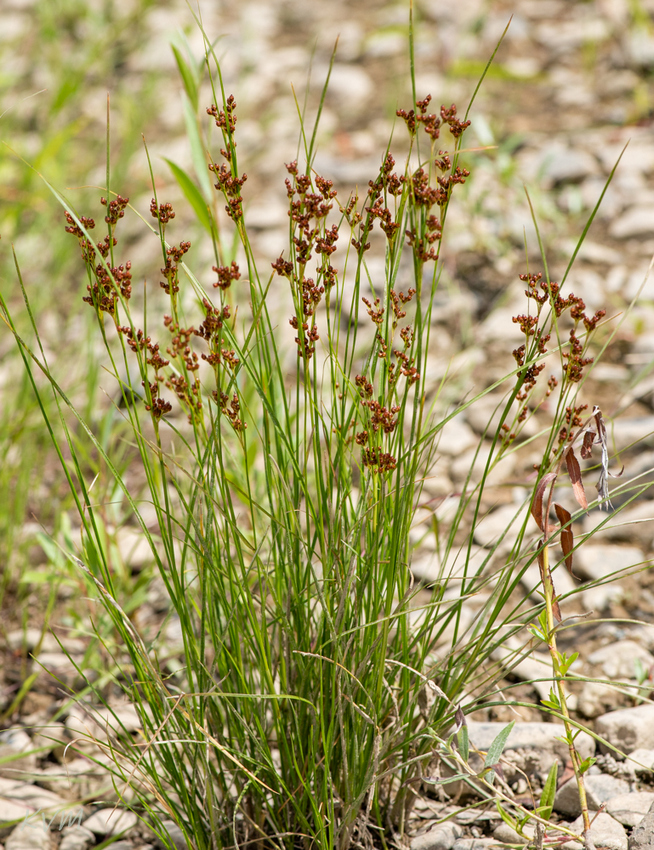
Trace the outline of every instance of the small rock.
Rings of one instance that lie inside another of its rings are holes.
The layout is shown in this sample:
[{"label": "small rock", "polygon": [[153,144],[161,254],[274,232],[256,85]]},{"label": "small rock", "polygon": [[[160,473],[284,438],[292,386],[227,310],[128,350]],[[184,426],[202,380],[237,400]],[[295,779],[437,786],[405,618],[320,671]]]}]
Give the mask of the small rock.
[{"label": "small rock", "polygon": [[5,845],[5,850],[49,850],[51,841],[50,831],[47,825],[41,818],[32,822],[28,821],[23,822],[16,827],[6,840]]},{"label": "small rock", "polygon": [[548,145],[547,150],[541,162],[541,172],[549,185],[558,185],[566,183],[580,183],[585,179],[594,175],[598,170],[598,163],[594,156],[584,150]]},{"label": "small rock", "polygon": [[629,838],[628,845],[628,850],[646,850],[651,849],[654,845],[654,803],[643,818],[639,825],[634,829]]},{"label": "small rock", "polygon": [[32,745],[34,749],[40,750],[39,757],[44,758],[47,753],[57,749],[62,746],[65,740],[65,727],[63,723],[51,721],[44,725],[40,726],[36,729],[32,738]]},{"label": "small rock", "polygon": [[61,765],[52,765],[42,770],[38,775],[37,780],[42,787],[54,791],[70,800],[85,799],[92,799],[100,796],[104,799],[112,799],[115,794],[110,773],[100,765],[83,758],[77,758]]},{"label": "small rock", "polygon": [[133,704],[126,703],[106,708],[99,708],[94,712],[94,716],[97,722],[104,728],[108,728],[117,732],[125,732],[130,733],[140,730],[142,725],[137,710]]},{"label": "small rock", "polygon": [[636,640],[640,645],[644,646],[650,651],[654,652],[654,625],[639,624],[628,631],[628,637]]},{"label": "small rock", "polygon": [[[14,727],[0,733],[0,777],[19,778],[21,774],[28,773],[36,769],[37,755],[33,751],[33,746],[30,737],[22,728]],[[4,759],[8,759],[25,752],[24,756],[2,763]]]},{"label": "small rock", "polygon": [[333,65],[330,76],[328,96],[337,97],[339,102],[348,101],[348,111],[355,111],[370,97],[376,87],[369,75],[360,65],[346,64],[337,61]]},{"label": "small rock", "polygon": [[617,239],[648,238],[654,235],[654,206],[635,206],[622,213],[615,219],[609,228],[609,233],[612,238]]},{"label": "small rock", "polygon": [[585,544],[577,549],[575,553],[575,572],[585,578],[593,580],[600,580],[631,566],[645,563],[645,554],[642,549],[634,546],[601,545]]},{"label": "small rock", "polygon": [[494,838],[461,838],[452,845],[452,850],[485,850],[491,847],[496,847],[497,843]]},{"label": "small rock", "polygon": [[458,456],[468,449],[477,445],[479,438],[475,434],[470,426],[460,417],[455,417],[445,424],[439,433],[438,451],[449,456]]},{"label": "small rock", "polygon": [[642,748],[637,748],[630,753],[629,757],[625,763],[632,770],[634,776],[643,777],[647,779],[652,779],[651,775],[654,770],[654,749]]},{"label": "small rock", "polygon": [[650,792],[640,791],[612,797],[607,806],[607,812],[620,823],[628,827],[633,827],[638,825],[643,819],[654,803],[654,792]]},{"label": "small rock", "polygon": [[[597,850],[628,850],[628,841],[626,832],[623,826],[606,813],[601,812],[595,816],[590,832]],[[580,835],[583,830],[583,820],[580,815],[569,827]],[[576,850],[583,847],[579,842],[569,841],[561,845],[562,850]]]},{"label": "small rock", "polygon": [[[493,838],[497,841],[509,844],[514,844],[522,842],[524,840],[520,835],[505,822],[501,822],[493,831]],[[523,829],[524,834],[531,839],[535,834],[535,828],[527,824]]]},{"label": "small rock", "polygon": [[95,834],[101,836],[115,835],[122,833],[135,826],[138,821],[137,815],[130,811],[124,809],[106,808],[96,812],[83,822],[83,826]]},{"label": "small rock", "polygon": [[637,659],[641,661],[644,668],[649,669],[654,663],[654,656],[636,642],[629,640],[622,640],[603,647],[590,654],[587,659],[589,664],[601,666],[604,674],[611,680],[617,679],[622,680],[634,678],[636,671],[635,663]]},{"label": "small rock", "polygon": [[430,553],[413,559],[410,566],[414,578],[427,584],[432,584],[439,581],[443,576],[444,573],[438,551]]},{"label": "small rock", "polygon": [[66,827],[62,831],[62,837],[59,846],[59,850],[86,850],[95,843],[95,834],[80,824],[75,825]]},{"label": "small rock", "polygon": [[627,39],[625,46],[628,59],[630,63],[637,68],[642,69],[651,69],[654,65],[654,39],[650,33],[649,28],[638,28],[633,30]]},{"label": "small rock", "polygon": [[33,628],[29,628],[24,630],[20,629],[12,631],[8,634],[6,639],[8,648],[14,651],[20,651],[24,649],[28,652],[32,652],[40,643],[40,650],[47,652],[55,652],[60,651],[60,645],[52,634],[49,633],[43,634],[40,629]]},{"label": "small rock", "polygon": [[623,585],[612,583],[593,587],[589,587],[581,592],[580,601],[582,606],[585,611],[603,612],[613,604],[620,604],[624,599],[626,594]]},{"label": "small rock", "polygon": [[654,536],[654,503],[650,501],[642,501],[612,515],[598,510],[591,511],[583,520],[583,528],[584,534],[592,533],[594,540],[624,540],[645,550],[650,550]]},{"label": "small rock", "polygon": [[618,417],[612,425],[611,432],[612,443],[618,452],[633,446],[637,444],[639,452],[644,447],[651,447],[654,437],[654,416],[645,416],[628,418]]},{"label": "small rock", "polygon": [[[474,448],[470,449],[454,459],[450,467],[450,476],[455,483],[461,483],[470,477],[471,482],[479,482],[485,471],[491,448],[489,444],[483,444],[478,451]],[[516,459],[514,454],[510,453],[504,455],[496,464],[492,464],[486,479],[486,487],[498,486],[510,478],[516,465]],[[514,515],[517,511],[517,505],[514,509]]]},{"label": "small rock", "polygon": [[[589,809],[595,811],[599,810],[601,805],[614,797],[629,794],[629,783],[624,780],[604,774],[588,775],[584,777]],[[578,787],[575,779],[573,778],[560,787],[557,792],[554,805],[556,811],[565,815],[578,816],[581,812]]]},{"label": "small rock", "polygon": [[141,528],[135,528],[124,526],[117,533],[117,544],[122,560],[134,570],[141,570],[147,565],[154,563],[155,557],[147,537],[144,534]]},{"label": "small rock", "polygon": [[607,683],[597,682],[586,682],[581,692],[578,697],[577,707],[579,712],[588,718],[594,718],[613,710],[617,709],[621,700],[621,694],[611,685]]},{"label": "small rock", "polygon": [[414,837],[411,841],[411,850],[451,850],[457,839],[463,835],[463,830],[458,824],[448,822],[437,825],[425,833]]},{"label": "small rock", "polygon": [[522,505],[509,504],[498,508],[481,519],[474,528],[474,539],[477,544],[484,547],[491,547],[497,544],[501,537],[504,536],[500,545],[503,550],[511,547],[516,540],[528,511],[528,506]]},{"label": "small rock", "polygon": [[23,811],[23,815],[36,813],[41,811],[50,816],[56,812],[63,812],[69,808],[69,802],[57,794],[32,784],[17,782],[13,783],[9,782],[4,788],[0,788],[0,793],[3,798],[21,806]]},{"label": "small rock", "polygon": [[63,652],[42,652],[38,654],[38,662],[48,674],[53,674],[58,678],[69,682],[73,681],[77,674],[77,668],[81,665],[83,658],[81,655],[72,655],[70,656]]},{"label": "small rock", "polygon": [[24,821],[26,813],[26,808],[22,803],[8,798],[0,791],[0,828],[2,828],[7,824],[18,821]]},{"label": "small rock", "polygon": [[105,743],[110,735],[130,733],[142,728],[134,705],[122,702],[108,708],[99,708],[91,712],[87,712],[77,706],[73,706],[68,713],[65,724],[68,731],[72,736],[81,738],[80,743],[85,747],[95,747],[94,738]]},{"label": "small rock", "polygon": [[[503,396],[492,393],[488,393],[475,401],[465,410],[464,415],[468,426],[478,435],[492,435],[497,425],[506,402]],[[509,319],[510,325],[517,326]]]},{"label": "small rock", "polygon": [[[596,721],[596,732],[619,750],[628,754],[639,748],[654,749],[654,705],[645,704],[639,706],[617,710],[598,717]],[[600,745],[602,751],[608,750],[604,745]]]}]

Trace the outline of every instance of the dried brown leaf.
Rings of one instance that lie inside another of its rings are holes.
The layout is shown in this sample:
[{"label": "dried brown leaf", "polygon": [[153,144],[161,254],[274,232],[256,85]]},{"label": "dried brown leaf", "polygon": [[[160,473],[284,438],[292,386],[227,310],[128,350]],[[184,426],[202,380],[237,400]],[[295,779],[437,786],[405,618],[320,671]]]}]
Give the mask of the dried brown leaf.
[{"label": "dried brown leaf", "polygon": [[466,719],[461,707],[462,706],[457,706],[457,709],[455,713],[455,727],[454,731],[457,732],[461,729],[462,726],[466,725]]},{"label": "dried brown leaf", "polygon": [[570,447],[565,454],[565,458],[568,472],[571,482],[575,499],[582,509],[588,510],[588,503],[583,484],[580,466],[572,447]]},{"label": "dried brown leaf", "polygon": [[[539,568],[541,580],[544,586],[546,582],[543,551],[542,550],[537,553],[537,560]],[[539,548],[543,546],[545,540],[540,540],[538,544]]]},{"label": "dried brown leaf", "polygon": [[571,519],[571,514],[559,504],[554,504],[554,508],[558,519],[561,524],[561,546],[564,555],[566,568],[572,577],[577,578],[572,570],[573,561],[574,539],[572,530],[569,526]]},{"label": "dried brown leaf", "polygon": [[581,454],[582,458],[587,459],[592,456],[592,447],[596,436],[595,432],[589,429],[584,433],[583,442],[581,450]]},{"label": "dried brown leaf", "polygon": [[557,473],[548,473],[538,482],[534,498],[531,507],[531,513],[537,523],[539,528],[543,533],[547,534],[547,521],[543,517],[543,500],[545,491],[549,485],[553,484],[557,477]]},{"label": "dried brown leaf", "polygon": [[559,605],[558,601],[558,597],[554,596],[552,600],[552,607],[554,616],[558,623],[562,623],[562,616]]}]

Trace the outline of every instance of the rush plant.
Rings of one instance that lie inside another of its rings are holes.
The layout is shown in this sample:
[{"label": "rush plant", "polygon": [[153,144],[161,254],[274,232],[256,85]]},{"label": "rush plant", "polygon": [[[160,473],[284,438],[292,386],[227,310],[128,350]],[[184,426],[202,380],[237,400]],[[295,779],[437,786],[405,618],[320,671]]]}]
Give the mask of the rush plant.
[{"label": "rush plant", "polygon": [[[37,333],[34,348],[19,334],[3,301],[4,318],[16,338],[79,511],[82,527],[81,551],[69,553],[109,613],[125,650],[117,682],[139,711],[143,735],[136,741],[121,733],[112,744],[118,776],[135,786],[139,801],[165,842],[173,847],[165,822],[174,820],[194,850],[234,847],[335,848],[386,846],[401,835],[435,752],[463,717],[488,702],[502,673],[489,660],[506,639],[534,620],[551,649],[558,693],[555,711],[566,717],[562,681],[571,660],[556,652],[557,603],[547,563],[551,536],[543,495],[565,458],[579,495],[572,445],[580,433],[576,398],[598,316],[586,318],[583,303],[533,274],[525,278],[537,314],[516,317],[526,341],[515,353],[516,366],[486,391],[507,388],[481,476],[470,475],[456,498],[455,516],[438,529],[442,568],[427,602],[413,579],[411,530],[446,422],[475,401],[445,411],[427,379],[448,207],[474,168],[463,141],[471,120],[452,103],[432,112],[429,95],[396,113],[407,143],[400,166],[386,149],[364,195],[340,199],[330,179],[314,170],[315,136],[302,115],[299,153],[285,167],[289,241],[284,252],[262,264],[257,260],[247,227],[247,181],[237,147],[237,102],[226,90],[209,39],[205,59],[214,98],[204,116],[220,139],[213,148],[195,122],[188,122],[193,147],[207,167],[196,182],[175,166],[172,170],[211,243],[215,259],[211,286],[202,285],[207,273],[192,270],[192,244],[175,233],[175,211],[153,188],[149,225],[162,250],[158,294],[143,292],[120,240],[139,212],[111,187],[110,168],[100,202],[101,226],[52,189],[65,211],[66,229],[77,242],[87,274],[86,309],[92,310],[120,391],[135,450],[133,469],[122,471],[51,371]],[[542,396],[557,398],[535,494],[535,514],[544,539],[534,550],[523,528],[509,556],[491,565],[500,540],[479,564],[470,558],[473,529],[483,515],[487,476],[520,443],[523,425],[531,416],[547,342],[545,314],[553,329],[567,310],[576,332],[552,347],[563,363],[562,386],[552,376]],[[184,644],[181,666],[166,670],[158,662],[159,635],[144,638],[117,598],[112,549],[106,545],[101,505],[118,487],[151,550]],[[522,573],[537,559],[542,569],[545,607],[514,601]],[[201,68],[176,51],[190,105],[197,104]],[[77,430],[106,472],[107,488],[89,475]],[[565,559],[570,558],[569,514],[561,513]],[[52,391],[61,417],[55,422],[42,399]],[[368,261],[377,249],[383,251],[383,276]],[[472,621],[463,614],[478,595],[481,600]],[[485,772],[494,766],[505,738],[494,748]]]}]

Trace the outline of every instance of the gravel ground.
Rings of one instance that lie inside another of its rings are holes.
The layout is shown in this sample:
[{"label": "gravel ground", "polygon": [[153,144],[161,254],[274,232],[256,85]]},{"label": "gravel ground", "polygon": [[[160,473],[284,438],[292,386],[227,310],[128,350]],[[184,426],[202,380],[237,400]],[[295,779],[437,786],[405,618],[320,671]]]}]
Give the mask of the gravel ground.
[{"label": "gravel ground", "polygon": [[[524,243],[533,258],[537,243],[522,185],[525,181],[539,215],[553,277],[562,274],[583,225],[621,153],[621,161],[567,283],[592,311],[601,307],[616,315],[639,296],[585,390],[589,403],[601,405],[608,420],[619,413],[610,433],[627,478],[654,476],[654,279],[646,277],[654,249],[654,142],[652,98],[654,75],[654,2],[523,0],[501,2],[424,0],[415,4],[420,20],[416,40],[418,95],[433,94],[435,102],[466,104],[484,65],[511,16],[511,25],[473,111],[469,145],[497,147],[471,155],[473,175],[460,204],[453,206],[445,288],[450,297],[441,305],[434,381],[452,356],[460,357],[462,380],[479,392],[510,363],[512,316],[523,304]],[[247,212],[260,256],[277,257],[286,236],[282,164],[292,159],[297,145],[297,118],[291,82],[301,102],[310,63],[314,82],[323,80],[337,35],[340,41],[323,116],[317,170],[331,179],[345,196],[374,175],[391,131],[396,105],[407,106],[406,4],[378,2],[226,2],[201,4],[204,26],[212,38],[219,36],[226,87],[239,101],[239,144],[249,175]],[[579,674],[625,682],[622,691],[589,681],[572,694],[579,717],[635,761],[621,761],[601,751],[589,778],[591,806],[607,808],[596,820],[597,847],[654,847],[654,707],[638,698],[650,696],[654,670],[654,581],[648,567],[654,554],[654,501],[646,493],[601,530],[578,554],[577,571],[584,583],[595,583],[575,598],[573,614],[592,609],[604,622],[592,622],[575,632]],[[46,739],[70,740],[89,720],[71,709],[59,724],[49,722],[60,695],[47,676],[40,674],[20,713],[0,736],[0,757],[42,746],[46,749],[0,768],[0,836],[7,850],[44,850],[55,839],[63,850],[84,850],[123,829],[119,850],[148,850],[156,839],[141,824],[111,823],[106,806],[112,787],[100,763],[81,758],[65,763],[62,746]],[[115,85],[121,98],[142,89],[152,74],[168,89],[143,126],[154,159],[161,153],[188,168],[190,156],[177,103],[180,87],[167,39],[177,27],[186,28],[191,45],[199,52],[202,43],[182,0],[142,6],[126,3],[117,14],[140,32],[137,45],[123,52],[110,80],[83,79],[82,115],[92,131],[103,134],[103,92]],[[427,795],[417,808],[412,850],[480,848],[514,840],[492,809],[457,815],[451,799],[439,801]],[[527,790],[521,769],[537,781],[557,753],[556,726],[526,708],[508,748],[507,778],[518,797]],[[497,400],[492,398],[457,422],[446,439],[433,493],[436,499],[455,491],[471,465],[473,448]],[[31,20],[39,4],[6,0],[1,4],[4,49],[20,95],[48,85],[47,64],[21,65],[21,45],[29,44]],[[38,647],[39,661],[70,682],[70,667],[57,642],[34,631],[8,630],[3,668],[5,708],[28,669],[27,653]],[[527,451],[499,475],[487,521],[476,532],[475,545],[481,552],[504,530],[526,493],[520,485],[534,460]],[[475,718],[470,738],[483,750],[495,728],[515,715],[496,709]],[[535,652],[506,673],[514,683],[546,676],[541,656]],[[558,816],[570,824],[579,813],[571,787],[562,782],[555,808]],[[56,812],[84,797],[77,823],[55,821],[44,828],[39,811]],[[416,552],[415,577],[428,584],[437,565],[432,551]],[[73,53],[82,35],[61,17],[56,42]],[[141,607],[142,622],[156,621],[161,604],[155,583]],[[28,151],[39,110],[23,103],[25,137],[17,141]],[[124,174],[140,186],[144,178],[143,155],[136,152]],[[126,559],[139,570],[138,542],[126,535],[121,544]],[[1,828],[28,811],[30,828]],[[81,661],[85,642],[67,641],[67,650]],[[524,684],[526,699],[542,697],[537,684]],[[562,593],[578,582],[566,575],[556,579]],[[179,650],[173,622],[168,639],[170,656]],[[584,520],[587,532],[602,518],[595,510]],[[605,576],[630,567],[624,576],[604,585]],[[527,574],[523,591],[532,592],[537,579]],[[314,109],[319,85],[315,82],[307,103]],[[434,826],[434,819],[450,815],[449,825]],[[643,620],[644,624],[610,622],[616,618]],[[81,172],[70,176],[72,184],[87,181]],[[509,646],[498,662],[512,664]],[[160,179],[176,195],[162,166]]]}]

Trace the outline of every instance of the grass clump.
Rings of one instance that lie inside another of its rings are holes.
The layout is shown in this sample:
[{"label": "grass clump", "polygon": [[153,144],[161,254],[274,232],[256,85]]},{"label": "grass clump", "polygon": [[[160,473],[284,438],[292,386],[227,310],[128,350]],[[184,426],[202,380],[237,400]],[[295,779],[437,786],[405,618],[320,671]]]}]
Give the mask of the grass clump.
[{"label": "grass clump", "polygon": [[[475,400],[445,411],[428,379],[434,303],[441,272],[441,250],[452,193],[471,176],[464,164],[468,112],[460,118],[455,104],[430,113],[430,95],[397,114],[409,134],[401,167],[387,149],[363,199],[340,200],[330,180],[314,171],[315,139],[302,119],[299,156],[287,165],[288,248],[268,265],[258,263],[248,235],[245,184],[237,150],[237,103],[225,90],[215,61],[212,104],[206,111],[221,135],[220,155],[207,150],[208,165],[228,218],[220,224],[214,206],[187,177],[174,172],[211,242],[215,260],[212,292],[191,269],[191,242],[171,240],[175,210],[153,191],[150,227],[161,245],[161,284],[166,306],[152,293],[139,304],[132,263],[119,253],[120,236],[136,209],[107,182],[101,202],[106,231],[97,240],[95,219],[79,214],[55,191],[66,211],[66,229],[79,243],[88,278],[84,300],[94,312],[112,373],[119,382],[139,474],[119,465],[49,370],[43,349],[34,350],[16,333],[25,366],[54,438],[82,523],[82,546],[74,560],[96,589],[129,658],[115,678],[139,711],[143,739],[118,738],[117,775],[137,786],[139,801],[168,843],[165,821],[173,819],[196,850],[238,846],[332,848],[387,845],[403,836],[413,804],[436,753],[454,768],[466,746],[453,747],[452,729],[461,730],[467,715],[490,700],[502,672],[491,661],[495,650],[542,611],[517,591],[521,575],[547,548],[531,546],[525,521],[510,552],[495,560],[500,540],[479,563],[471,559],[472,535],[485,510],[484,495],[489,474],[520,442],[526,420],[551,396],[553,410],[534,493],[560,464],[580,426],[579,386],[591,359],[588,343],[603,315],[587,316],[581,299],[562,295],[558,284],[531,273],[524,276],[533,311],[516,317],[526,340],[513,354],[517,365],[489,389],[507,391],[480,477],[467,476],[448,525],[434,522],[441,567],[427,600],[411,577],[412,527],[437,460],[439,435],[446,422]],[[118,489],[149,544],[183,642],[182,668],[168,671],[157,662],[158,635],[145,641],[118,600],[113,549],[108,545],[103,500]],[[480,775],[460,774],[487,797],[498,793],[486,775],[497,766],[505,734]],[[109,484],[99,494],[75,430],[82,432]],[[539,390],[545,357],[559,354],[559,372]],[[44,372],[61,416],[57,424],[36,372]],[[372,273],[369,258],[379,243],[384,253],[384,276]],[[548,613],[543,638],[555,628]],[[208,45],[207,68],[216,58]],[[5,321],[15,329],[5,304]]]}]

